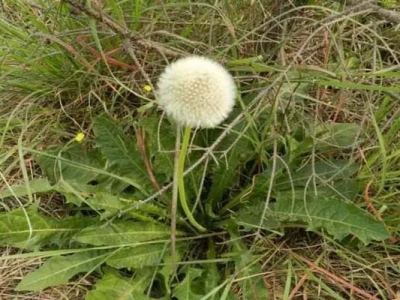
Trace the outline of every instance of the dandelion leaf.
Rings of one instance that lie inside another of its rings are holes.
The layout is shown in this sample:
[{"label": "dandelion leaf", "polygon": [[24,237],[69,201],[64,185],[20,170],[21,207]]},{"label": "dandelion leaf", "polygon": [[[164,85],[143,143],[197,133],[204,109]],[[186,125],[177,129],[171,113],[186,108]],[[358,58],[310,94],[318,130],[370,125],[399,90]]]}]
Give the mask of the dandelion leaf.
[{"label": "dandelion leaf", "polygon": [[108,193],[98,192],[91,197],[86,199],[85,201],[90,207],[98,212],[101,216],[101,220],[107,219],[112,216],[129,207],[137,206],[137,209],[132,210],[127,213],[139,221],[154,222],[154,218],[151,216],[156,216],[166,218],[168,215],[167,211],[163,208],[158,206],[151,203],[139,203],[141,202],[127,197],[117,196]]},{"label": "dandelion leaf", "polygon": [[89,218],[69,217],[57,221],[38,213],[34,207],[30,207],[24,211],[21,209],[17,209],[4,213],[0,213],[0,245],[6,245],[24,249],[38,249],[45,245],[52,244],[62,245],[63,243],[67,243],[70,237],[82,229],[98,222],[98,218]]},{"label": "dandelion leaf", "polygon": [[95,134],[96,142],[105,158],[106,158],[111,167],[114,167],[115,172],[123,176],[129,177],[131,179],[136,183],[136,187],[143,191],[150,187],[150,182],[148,178],[141,154],[138,150],[133,138],[128,138],[118,124],[110,118],[104,117],[99,117],[95,119],[93,129]]},{"label": "dandelion leaf", "polygon": [[139,120],[139,124],[146,133],[146,146],[148,150],[149,159],[152,159],[153,170],[159,182],[164,183],[169,182],[172,178],[174,166],[174,157],[173,152],[175,148],[175,131],[171,124],[164,122],[160,127],[160,120],[158,116],[154,116],[147,116]]},{"label": "dandelion leaf", "polygon": [[329,160],[319,161],[307,164],[298,168],[294,171],[291,171],[291,176],[287,176],[274,184],[274,189],[282,189],[300,186],[305,186],[310,185],[310,182],[321,184],[331,183],[335,181],[343,180],[347,181],[357,172],[360,166],[358,163],[342,159],[331,159]]},{"label": "dandelion leaf", "polygon": [[247,246],[242,240],[237,238],[240,236],[236,229],[232,227],[229,231],[231,237],[232,247],[233,252],[234,250],[235,272],[237,278],[244,278],[238,282],[242,294],[244,299],[260,299],[268,296],[268,292],[265,288],[264,282],[262,276],[262,267],[254,260],[257,260],[257,256],[250,251]]},{"label": "dandelion leaf", "polygon": [[143,272],[137,272],[134,279],[124,277],[114,270],[110,268],[106,268],[105,275],[95,284],[95,288],[88,293],[85,300],[109,300],[113,299],[124,300],[142,300],[155,299],[147,296],[146,291],[149,283],[152,279],[153,273],[145,271]]},{"label": "dandelion leaf", "polygon": [[32,291],[39,292],[48,287],[55,286],[62,284],[67,284],[70,278],[79,273],[86,272],[90,272],[97,268],[104,260],[108,253],[93,251],[89,251],[85,252],[81,252],[66,256],[54,256],[49,259],[37,270],[30,273],[23,278],[16,288],[17,291]]},{"label": "dandelion leaf", "polygon": [[245,206],[241,207],[233,219],[235,224],[243,227],[243,230],[248,231],[261,228],[270,229],[277,228],[281,225],[277,220],[270,218],[264,218],[263,222],[260,225],[260,212],[263,212],[265,204],[258,200],[258,203],[250,206]]},{"label": "dandelion leaf", "polygon": [[160,262],[166,249],[164,242],[157,244],[146,244],[140,245],[133,247],[125,247],[121,249],[105,261],[110,266],[118,269],[123,268],[132,268],[137,269],[142,268],[146,266],[150,266],[155,265]]},{"label": "dandelion leaf", "polygon": [[[234,145],[227,154],[223,161],[219,166],[215,168],[213,175],[213,179],[208,196],[208,202],[213,204],[214,207],[223,200],[224,193],[226,193],[229,188],[233,188],[237,183],[237,178],[238,174],[236,170],[240,169],[240,167],[253,158],[254,152],[250,142],[246,139],[240,139],[236,141],[237,137],[233,135],[229,135],[220,146],[221,147],[230,148],[232,144]],[[233,130],[239,132],[243,129],[243,125],[239,123]]]},{"label": "dandelion leaf", "polygon": [[148,222],[117,221],[116,222],[103,226],[101,224],[87,228],[75,235],[73,239],[78,242],[88,244],[99,246],[102,245],[110,245],[114,246],[133,245],[141,242],[159,239],[168,239],[170,236],[170,230],[169,226]]},{"label": "dandelion leaf", "polygon": [[194,285],[195,284],[195,280],[201,277],[203,270],[199,269],[200,268],[189,267],[186,271],[184,279],[173,288],[173,295],[176,299],[180,300],[184,300],[188,299],[193,300],[198,300],[203,299],[204,295],[205,294],[197,294],[194,290],[193,284]]},{"label": "dandelion leaf", "polygon": [[306,185],[313,176],[316,178],[317,182],[329,180],[331,181],[334,180],[346,179],[355,174],[359,168],[359,164],[355,162],[351,162],[347,160],[335,159],[324,161],[320,161],[313,163],[308,164],[303,167],[299,168],[296,172],[293,173],[291,178],[293,185],[297,186],[301,185],[302,186]]},{"label": "dandelion leaf", "polygon": [[29,249],[37,249],[58,230],[56,222],[37,213],[37,212],[32,206],[24,212],[22,209],[18,209],[5,213],[0,213],[0,244]]},{"label": "dandelion leaf", "polygon": [[105,164],[98,150],[88,151],[83,144],[74,144],[66,148],[54,147],[48,149],[41,154],[36,156],[36,160],[41,168],[49,179],[54,182],[58,182],[59,180],[70,181],[81,183],[88,183],[94,180],[96,180],[99,175],[96,169],[104,170]]},{"label": "dandelion leaf", "polygon": [[324,151],[337,148],[349,148],[354,146],[358,141],[357,141],[361,128],[360,124],[350,123],[325,123],[317,126],[317,133],[315,139],[315,149],[318,151]]},{"label": "dandelion leaf", "polygon": [[298,199],[290,197],[278,197],[276,202],[272,208],[272,215],[281,221],[290,222],[298,222],[306,224],[309,231],[316,231],[320,229],[324,229],[335,238],[340,240],[349,235],[353,235],[366,244],[373,240],[381,241],[387,239],[389,235],[383,223],[374,219],[371,215],[360,209],[353,204],[346,203],[339,199],[334,197],[307,199],[306,201],[300,198]]},{"label": "dandelion leaf", "polygon": [[47,178],[37,178],[39,179],[34,179],[25,184],[21,184],[10,186],[1,192],[0,193],[0,199],[2,199],[10,197],[22,197],[26,196],[30,194],[43,193],[49,192],[53,190],[53,188],[49,182]]}]

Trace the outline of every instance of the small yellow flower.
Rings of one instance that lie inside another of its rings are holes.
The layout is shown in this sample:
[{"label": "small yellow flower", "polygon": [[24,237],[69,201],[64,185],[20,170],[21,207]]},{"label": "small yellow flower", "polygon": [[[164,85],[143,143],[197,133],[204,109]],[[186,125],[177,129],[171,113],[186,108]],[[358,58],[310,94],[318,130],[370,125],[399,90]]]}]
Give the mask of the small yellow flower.
[{"label": "small yellow flower", "polygon": [[80,132],[76,134],[74,139],[75,139],[76,142],[80,143],[84,140],[85,136],[85,134],[81,132]]},{"label": "small yellow flower", "polygon": [[145,85],[143,88],[144,91],[148,93],[152,91],[152,87],[149,85]]}]

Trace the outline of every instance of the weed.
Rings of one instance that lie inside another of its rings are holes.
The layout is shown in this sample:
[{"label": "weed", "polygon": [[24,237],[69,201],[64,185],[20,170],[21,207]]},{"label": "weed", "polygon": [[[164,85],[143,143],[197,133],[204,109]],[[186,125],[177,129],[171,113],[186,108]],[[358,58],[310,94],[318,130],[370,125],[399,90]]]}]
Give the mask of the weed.
[{"label": "weed", "polygon": [[[93,1],[85,4],[75,0],[30,2],[19,0],[1,3],[0,37],[1,69],[0,74],[1,182],[0,243],[5,249],[1,259],[6,274],[23,273],[23,279],[17,282],[15,275],[2,277],[1,298],[82,299],[291,299],[302,296],[312,299],[395,299],[399,291],[398,222],[399,218],[398,185],[398,70],[399,51],[393,25],[364,15],[376,11],[373,5],[342,7],[338,2],[310,1],[300,4],[263,1],[172,2],[168,1]],[[170,248],[170,210],[176,131],[155,105],[154,84],[168,62],[188,54],[206,55],[223,63],[234,76],[239,93],[236,107],[224,124],[216,128],[198,130],[190,137],[183,175],[186,198],[194,218],[206,232],[198,232],[179,209],[177,215],[175,265]]]}]

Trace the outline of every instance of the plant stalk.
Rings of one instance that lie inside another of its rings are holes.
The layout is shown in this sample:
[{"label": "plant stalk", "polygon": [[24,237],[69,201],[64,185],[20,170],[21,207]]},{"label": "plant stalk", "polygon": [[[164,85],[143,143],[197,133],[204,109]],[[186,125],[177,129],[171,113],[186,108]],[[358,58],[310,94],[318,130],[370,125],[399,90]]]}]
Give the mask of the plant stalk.
[{"label": "plant stalk", "polygon": [[178,181],[179,197],[181,206],[183,210],[191,225],[201,232],[205,232],[207,230],[202,226],[195,220],[191,211],[189,208],[186,198],[185,188],[184,181],[184,170],[185,160],[189,144],[191,131],[191,127],[185,127],[185,130],[180,153],[179,152],[178,171]]}]

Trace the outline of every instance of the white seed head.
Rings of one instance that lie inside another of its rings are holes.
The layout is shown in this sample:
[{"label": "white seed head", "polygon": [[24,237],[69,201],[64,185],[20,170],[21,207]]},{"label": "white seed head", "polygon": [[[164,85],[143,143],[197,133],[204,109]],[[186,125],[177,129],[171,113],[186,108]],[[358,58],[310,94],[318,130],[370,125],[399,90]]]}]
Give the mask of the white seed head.
[{"label": "white seed head", "polygon": [[227,70],[220,64],[207,58],[198,56],[192,56],[180,59],[166,67],[163,73],[161,74],[157,84],[157,94],[158,102],[162,109],[180,125],[192,127],[212,128],[218,125],[225,120],[235,104],[236,90],[234,80]]}]

